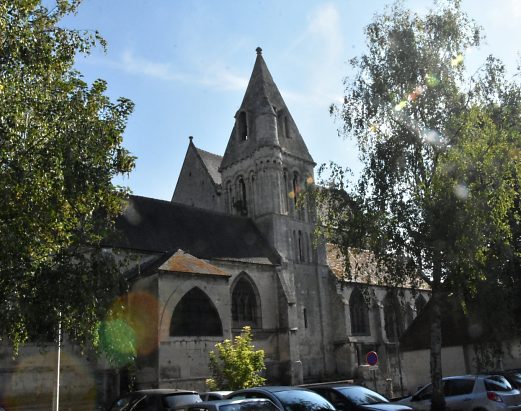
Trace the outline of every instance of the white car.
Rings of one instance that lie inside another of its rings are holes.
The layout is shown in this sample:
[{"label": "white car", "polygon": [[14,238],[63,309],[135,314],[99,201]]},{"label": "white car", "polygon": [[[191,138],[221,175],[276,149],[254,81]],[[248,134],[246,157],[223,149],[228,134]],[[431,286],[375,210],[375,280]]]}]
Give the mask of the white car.
[{"label": "white car", "polygon": [[[456,376],[443,378],[443,388],[447,409],[451,411],[521,411],[521,394],[519,390],[513,388],[510,384],[504,377],[497,375],[468,375],[466,376]],[[429,411],[431,405],[432,385],[428,384],[413,395],[399,400],[398,402],[409,406],[419,411]]]}]

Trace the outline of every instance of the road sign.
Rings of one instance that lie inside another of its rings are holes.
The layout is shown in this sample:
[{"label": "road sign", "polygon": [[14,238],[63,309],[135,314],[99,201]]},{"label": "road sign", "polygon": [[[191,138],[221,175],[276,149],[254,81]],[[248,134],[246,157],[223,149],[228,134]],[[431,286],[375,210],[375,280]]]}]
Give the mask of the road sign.
[{"label": "road sign", "polygon": [[366,360],[367,364],[371,366],[375,366],[377,364],[378,360],[378,356],[376,352],[374,351],[369,351],[366,356]]}]

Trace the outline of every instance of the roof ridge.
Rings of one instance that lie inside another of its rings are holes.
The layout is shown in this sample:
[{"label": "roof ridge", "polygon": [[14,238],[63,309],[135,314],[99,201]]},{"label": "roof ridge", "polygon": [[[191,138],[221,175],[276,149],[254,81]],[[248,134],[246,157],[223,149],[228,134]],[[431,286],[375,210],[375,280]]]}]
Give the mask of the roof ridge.
[{"label": "roof ridge", "polygon": [[201,152],[212,155],[218,157],[222,159],[223,156],[218,154],[213,153],[195,146],[195,143],[194,145],[195,149]]}]

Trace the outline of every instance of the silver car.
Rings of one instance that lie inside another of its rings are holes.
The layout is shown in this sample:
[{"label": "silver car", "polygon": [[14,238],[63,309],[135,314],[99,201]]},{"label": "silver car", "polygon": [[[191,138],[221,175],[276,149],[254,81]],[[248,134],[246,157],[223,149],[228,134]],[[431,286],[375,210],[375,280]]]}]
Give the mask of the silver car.
[{"label": "silver car", "polygon": [[[519,390],[513,388],[510,384],[504,377],[497,375],[468,375],[466,376],[456,376],[443,378],[443,388],[447,409],[453,411],[521,411],[521,394]],[[400,403],[408,405],[419,411],[429,411],[431,405],[432,385],[428,384],[413,395],[398,401]]]}]

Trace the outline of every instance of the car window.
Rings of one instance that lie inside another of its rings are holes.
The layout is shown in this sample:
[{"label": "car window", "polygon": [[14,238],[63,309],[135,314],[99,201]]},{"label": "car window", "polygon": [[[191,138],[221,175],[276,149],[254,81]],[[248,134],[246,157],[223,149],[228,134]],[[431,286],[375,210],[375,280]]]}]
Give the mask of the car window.
[{"label": "car window", "polygon": [[311,411],[330,410],[334,410],[333,406],[322,396],[314,392],[306,390],[288,390],[286,391],[279,391],[274,393],[283,405],[285,410],[286,411]]},{"label": "car window", "polygon": [[431,399],[432,395],[432,386],[433,385],[429,384],[413,396],[413,401],[420,401],[427,400]]},{"label": "car window", "polygon": [[201,397],[197,394],[174,394],[170,395],[163,395],[162,400],[163,406],[166,408],[172,408],[190,404],[201,402]]},{"label": "car window", "polygon": [[130,408],[131,411],[156,411],[157,409],[157,398],[155,397],[149,396],[145,396],[134,402]]},{"label": "car window", "polygon": [[333,390],[324,388],[317,389],[312,389],[318,393],[332,403],[337,410],[347,410],[352,407],[353,404],[349,401],[342,395],[338,393]]},{"label": "car window", "polygon": [[466,378],[464,379],[455,379],[445,380],[443,387],[445,396],[453,396],[470,394],[474,390],[475,379]]},{"label": "car window", "polygon": [[130,407],[135,404],[139,401],[144,398],[144,395],[128,395],[123,397],[116,400],[110,409],[110,411],[129,411],[133,408]]},{"label": "car window", "polygon": [[356,405],[364,405],[380,403],[385,403],[389,402],[386,398],[379,394],[371,390],[364,387],[343,387],[338,389],[343,395]]},{"label": "car window", "polygon": [[515,372],[510,373],[506,374],[506,378],[510,383],[513,387],[520,388],[521,388],[521,373]]},{"label": "car window", "polygon": [[504,377],[500,376],[488,376],[484,381],[486,390],[491,391],[510,391],[512,390],[512,386],[510,384]]},{"label": "car window", "polygon": [[271,401],[267,400],[268,401],[255,401],[232,404],[223,405],[219,407],[219,411],[278,411],[278,409]]}]

